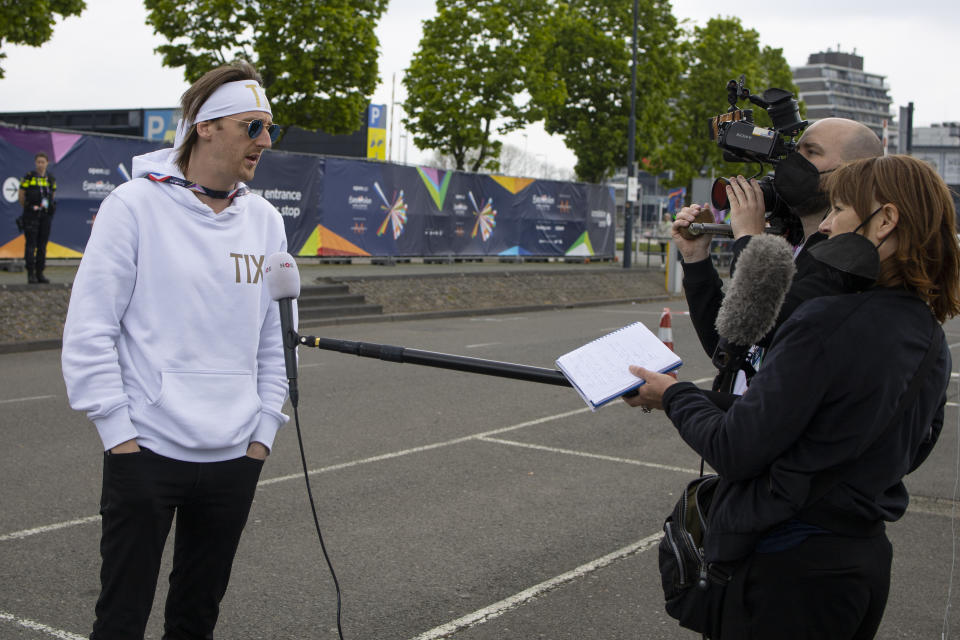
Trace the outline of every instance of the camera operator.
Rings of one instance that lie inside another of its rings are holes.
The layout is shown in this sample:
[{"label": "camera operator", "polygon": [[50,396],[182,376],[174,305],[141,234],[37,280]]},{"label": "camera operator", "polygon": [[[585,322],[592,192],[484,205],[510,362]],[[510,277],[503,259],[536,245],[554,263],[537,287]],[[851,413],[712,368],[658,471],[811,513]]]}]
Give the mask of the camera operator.
[{"label": "camera operator", "polygon": [[[813,297],[849,291],[854,284],[822,269],[817,262],[809,258],[808,249],[826,237],[816,231],[830,207],[821,186],[822,181],[844,162],[883,155],[882,144],[874,132],[859,122],[841,118],[827,118],[811,124],[800,137],[796,149],[780,162],[774,187],[803,226],[803,240],[795,249],[796,274],[774,328],[760,344],[766,345],[775,330],[803,300]],[[703,348],[712,356],[719,340],[714,324],[723,298],[722,282],[710,258],[711,235],[701,235],[690,239],[682,234],[701,211],[700,204],[681,209],[673,223],[672,238],[682,258],[684,290],[693,323]],[[736,258],[749,242],[751,236],[765,233],[764,198],[758,181],[737,176],[726,188],[730,203],[730,222],[734,237],[731,275],[735,268]],[[755,349],[749,356],[755,370],[763,353]],[[746,376],[740,375],[734,391],[741,392],[745,388]]]},{"label": "camera operator", "polygon": [[750,390],[726,412],[716,407],[695,385],[637,367],[629,370],[646,381],[636,396],[624,399],[631,406],[663,408],[681,436],[720,476],[709,511],[709,526],[704,539],[705,558],[731,571],[715,640],[759,638],[865,640],[875,637],[889,593],[892,550],[883,524],[903,517],[910,497],[901,479],[925,461],[942,431],[952,356],[940,323],[960,313],[960,249],[956,237],[956,212],[949,189],[929,164],[909,156],[894,155],[846,163],[827,179],[832,208],[820,228],[828,237],[811,250],[811,258],[832,269],[854,269],[868,283],[857,293],[822,297],[804,302],[776,333],[763,367],[751,381]]}]

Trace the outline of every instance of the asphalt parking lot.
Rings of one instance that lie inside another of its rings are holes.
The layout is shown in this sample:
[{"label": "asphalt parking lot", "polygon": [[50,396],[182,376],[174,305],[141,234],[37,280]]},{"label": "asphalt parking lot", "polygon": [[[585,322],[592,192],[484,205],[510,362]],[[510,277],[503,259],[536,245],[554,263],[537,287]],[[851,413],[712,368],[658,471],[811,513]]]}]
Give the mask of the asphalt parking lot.
[{"label": "asphalt parking lot", "polygon": [[[310,350],[301,352],[299,413],[311,481],[325,541],[342,588],[342,625],[345,638],[386,640],[621,639],[692,639],[700,636],[681,629],[663,612],[655,546],[662,522],[684,484],[696,475],[700,459],[685,446],[661,412],[645,415],[618,402],[591,413],[572,389]],[[88,636],[97,592],[101,450],[93,425],[67,405],[57,350],[0,355],[0,422],[5,448],[0,474],[0,638],[74,640]],[[280,433],[265,468],[222,609],[218,639],[336,639],[336,595],[313,528],[292,420]],[[960,421],[954,380],[942,439],[926,464],[907,480],[914,498],[907,516],[887,529],[894,546],[894,580],[880,638],[936,638],[960,634],[960,618],[953,609]],[[561,354],[611,330],[640,319],[655,331],[663,302],[494,316],[325,327],[316,334],[547,367]],[[714,370],[700,348],[682,302],[672,302],[675,349],[685,362],[679,376],[708,386]],[[165,579],[161,579],[147,638],[161,638]],[[945,327],[953,353],[960,345],[960,320]]]}]

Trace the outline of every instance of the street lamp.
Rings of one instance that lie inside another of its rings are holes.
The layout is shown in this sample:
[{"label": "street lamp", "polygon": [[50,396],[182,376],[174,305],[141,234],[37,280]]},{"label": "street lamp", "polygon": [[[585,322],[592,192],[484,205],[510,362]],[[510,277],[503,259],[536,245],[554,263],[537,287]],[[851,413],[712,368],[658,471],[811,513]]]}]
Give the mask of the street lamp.
[{"label": "street lamp", "polygon": [[632,237],[633,221],[633,203],[636,198],[636,191],[630,188],[635,182],[635,148],[636,126],[636,68],[638,24],[638,0],[634,0],[633,7],[633,30],[631,64],[630,114],[629,118],[628,135],[627,172],[627,188],[625,198],[625,214],[623,260],[623,268],[630,268],[633,241]]}]

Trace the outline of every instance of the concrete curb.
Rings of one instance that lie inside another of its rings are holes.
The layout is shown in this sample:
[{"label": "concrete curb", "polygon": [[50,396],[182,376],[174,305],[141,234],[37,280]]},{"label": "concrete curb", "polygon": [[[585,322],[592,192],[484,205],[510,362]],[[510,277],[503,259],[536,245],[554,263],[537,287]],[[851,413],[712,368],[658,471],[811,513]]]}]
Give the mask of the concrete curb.
[{"label": "concrete curb", "polygon": [[[674,299],[676,296],[664,295],[575,302],[559,304],[539,305],[527,305],[472,309],[442,310],[374,315],[352,316],[313,320],[300,324],[301,329],[315,327],[384,322],[395,322],[458,317],[508,314],[600,306],[619,304],[640,303]],[[0,354],[6,354],[57,349],[62,347],[62,339],[49,339],[30,341],[0,343]]]},{"label": "concrete curb", "polygon": [[30,284],[26,283],[18,284],[0,284],[0,290],[15,292],[43,292],[58,289],[72,289],[72,283],[58,283],[57,282],[44,284]]},{"label": "concrete curb", "polygon": [[311,327],[380,322],[394,322],[429,319],[471,316],[494,315],[578,308],[619,304],[639,303],[673,299],[675,296],[664,295],[575,302],[559,304],[537,305],[526,305],[499,307],[415,312],[319,319],[303,323],[299,326],[304,328]]},{"label": "concrete curb", "polygon": [[58,349],[62,347],[62,339],[48,339],[46,340],[40,340],[17,342],[8,342],[0,343],[0,354],[5,354],[45,350]]},{"label": "concrete curb", "polygon": [[530,269],[521,271],[505,269],[486,272],[451,271],[436,273],[407,273],[355,275],[345,275],[337,274],[329,276],[317,276],[313,281],[318,283],[331,281],[347,283],[357,281],[413,278],[418,279],[465,278],[525,277],[531,275],[569,276],[574,277],[593,274],[627,273],[623,269],[609,266],[591,267],[589,271],[578,271],[571,269]]}]

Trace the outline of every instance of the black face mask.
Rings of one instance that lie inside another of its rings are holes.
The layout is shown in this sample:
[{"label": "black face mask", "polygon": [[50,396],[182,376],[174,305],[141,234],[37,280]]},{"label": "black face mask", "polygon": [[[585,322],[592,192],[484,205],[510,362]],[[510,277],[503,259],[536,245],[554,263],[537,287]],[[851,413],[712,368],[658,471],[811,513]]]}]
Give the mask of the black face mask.
[{"label": "black face mask", "polygon": [[855,291],[862,291],[873,285],[879,276],[880,262],[878,247],[884,243],[886,238],[877,245],[863,235],[857,233],[875,214],[881,210],[881,206],[860,223],[854,231],[838,234],[809,248],[808,252],[811,257],[839,273],[848,288]]},{"label": "black face mask", "polygon": [[798,152],[792,152],[783,160],[778,163],[775,170],[774,183],[775,190],[780,197],[798,216],[803,217],[810,214],[819,213],[827,209],[829,204],[826,194],[820,188],[820,176],[831,171],[819,172],[815,165]]}]

